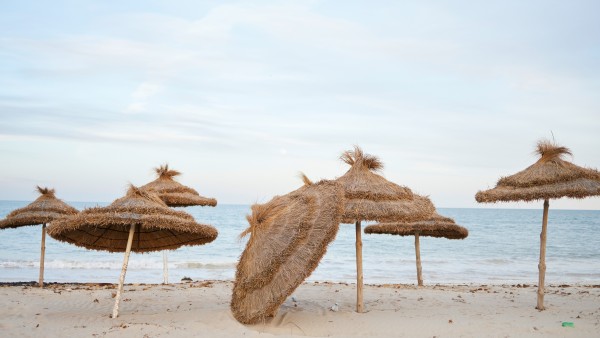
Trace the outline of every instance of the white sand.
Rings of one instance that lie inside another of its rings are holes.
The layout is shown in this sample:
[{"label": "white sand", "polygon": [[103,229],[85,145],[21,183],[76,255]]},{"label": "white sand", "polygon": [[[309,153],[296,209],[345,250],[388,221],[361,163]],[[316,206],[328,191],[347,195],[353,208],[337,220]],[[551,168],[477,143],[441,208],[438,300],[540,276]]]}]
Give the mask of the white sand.
[{"label": "white sand", "polygon": [[[267,323],[251,326],[244,326],[235,320],[229,310],[232,283],[223,281],[167,285],[126,285],[119,317],[115,319],[108,317],[112,310],[114,285],[51,284],[43,289],[33,286],[0,286],[0,296],[3,305],[0,310],[0,336],[5,337],[232,337],[312,336],[317,337],[470,337],[600,337],[600,286],[549,286],[546,298],[547,311],[535,311],[536,288],[498,285],[494,286],[464,285],[460,286],[428,286],[418,289],[412,286],[400,285],[366,286],[364,290],[366,313],[355,313],[355,286],[350,284],[308,283],[301,285],[285,302],[274,319]],[[574,327],[562,327],[562,321],[574,322]],[[335,302],[340,309],[336,312],[329,309]]]}]

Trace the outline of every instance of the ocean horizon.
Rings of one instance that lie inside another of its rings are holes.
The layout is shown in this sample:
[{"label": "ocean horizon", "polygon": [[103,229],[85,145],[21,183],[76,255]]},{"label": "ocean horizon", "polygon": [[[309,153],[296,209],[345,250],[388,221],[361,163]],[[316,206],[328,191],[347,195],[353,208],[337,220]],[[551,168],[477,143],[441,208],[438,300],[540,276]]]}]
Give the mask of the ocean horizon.
[{"label": "ocean horizon", "polygon": [[[438,208],[439,214],[454,218],[456,223],[469,229],[469,236],[463,240],[455,240],[421,237],[421,257],[425,284],[459,284],[466,283],[497,284],[512,283],[537,284],[538,276],[539,240],[542,218],[541,202],[539,209],[467,208]],[[221,204],[214,208],[206,207],[177,208],[193,215],[198,222],[212,225],[218,229],[219,235],[215,241],[206,245],[187,247],[167,251],[169,274],[169,282],[179,282],[184,276],[197,280],[233,280],[238,259],[245,247],[246,238],[240,239],[239,234],[249,226],[244,216],[250,213],[250,205]],[[546,284],[600,284],[600,210],[567,210],[550,208],[548,230]],[[89,250],[46,237],[45,282],[83,282],[116,283],[122,265],[123,254]],[[364,284],[398,283],[416,284],[414,237],[363,234],[363,260]],[[0,282],[17,282],[38,281],[41,232],[41,226],[28,226],[0,231]],[[353,224],[341,224],[338,233],[318,267],[307,281],[355,282],[356,267],[355,258],[355,237]],[[126,283],[163,283],[163,252],[141,254],[132,253],[127,270]],[[4,218],[10,211],[28,205],[28,201],[0,201],[0,218]],[[109,202],[67,202],[80,210],[88,207],[108,205]],[[363,227],[374,222],[363,222]]]}]

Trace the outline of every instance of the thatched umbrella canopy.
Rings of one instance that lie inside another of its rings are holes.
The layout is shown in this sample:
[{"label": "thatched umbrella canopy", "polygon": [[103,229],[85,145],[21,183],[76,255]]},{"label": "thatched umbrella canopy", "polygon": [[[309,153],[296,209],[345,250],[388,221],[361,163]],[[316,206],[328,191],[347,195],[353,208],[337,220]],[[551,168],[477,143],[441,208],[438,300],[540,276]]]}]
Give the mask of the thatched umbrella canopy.
[{"label": "thatched umbrella canopy", "polygon": [[[154,169],[158,175],[157,179],[141,187],[141,189],[151,191],[158,195],[165,203],[169,207],[204,206],[210,206],[215,207],[217,204],[217,199],[200,196],[197,191],[174,180],[174,177],[180,175],[178,171],[169,169],[168,164],[166,164]],[[163,252],[163,270],[164,284],[168,284],[168,265],[166,252]]]},{"label": "thatched umbrella canopy", "polygon": [[217,199],[200,196],[197,191],[174,180],[174,177],[180,175],[181,173],[177,171],[168,169],[168,163],[155,169],[158,175],[157,179],[141,187],[142,190],[150,190],[157,194],[168,206],[173,207],[200,206],[217,206]]},{"label": "thatched umbrella canopy", "polygon": [[359,147],[355,147],[354,151],[345,151],[340,159],[352,167],[342,176],[335,180],[345,188],[345,203],[342,223],[355,223],[356,233],[357,279],[357,312],[363,312],[363,301],[362,290],[363,286],[362,263],[362,256],[361,221],[396,222],[409,222],[425,219],[431,215],[435,209],[429,198],[413,194],[410,189],[391,182],[376,173],[383,168],[383,164],[377,157],[363,153]]},{"label": "thatched umbrella canopy", "polygon": [[419,240],[420,236],[425,236],[452,239],[465,239],[468,235],[468,230],[461,226],[457,225],[453,219],[439,215],[438,213],[434,213],[430,218],[422,221],[407,223],[383,223],[370,225],[365,228],[364,232],[368,234],[387,234],[403,236],[415,236],[415,248],[418,286],[423,286],[422,271],[420,253],[420,244]]},{"label": "thatched umbrella canopy", "polygon": [[40,261],[39,286],[43,287],[44,262],[45,254],[45,246],[46,224],[56,219],[65,215],[70,215],[78,213],[78,210],[70,206],[55,196],[55,189],[43,188],[38,186],[36,190],[41,194],[36,200],[25,207],[15,210],[8,214],[6,219],[0,221],[0,229],[15,228],[25,226],[42,224],[41,254]]},{"label": "thatched umbrella canopy", "polygon": [[354,151],[346,151],[341,155],[340,159],[351,166],[347,172],[336,180],[344,187],[346,200],[344,213],[342,219],[342,223],[354,223],[358,221],[374,221],[383,222],[414,221],[423,219],[428,217],[434,212],[435,208],[429,199],[424,197],[416,197],[408,187],[401,186],[389,181],[376,173],[383,169],[383,164],[377,157],[364,153],[359,147],[355,147]]},{"label": "thatched umbrella canopy", "polygon": [[40,195],[37,199],[25,207],[17,209],[8,214],[4,220],[0,220],[0,229],[12,228],[49,223],[54,220],[65,215],[69,215],[78,213],[78,210],[70,206],[55,196],[55,189],[43,188],[38,186],[37,189]]},{"label": "thatched umbrella canopy", "polygon": [[549,141],[543,140],[538,142],[536,152],[540,157],[537,162],[525,169],[513,175],[501,178],[495,188],[478,192],[475,197],[479,203],[493,203],[501,201],[525,201],[544,200],[544,206],[540,244],[539,279],[537,298],[537,309],[544,310],[543,300],[544,296],[546,236],[549,204],[549,199],[567,197],[580,199],[587,197],[600,195],[600,172],[593,169],[580,167],[563,159],[567,155],[572,155],[568,148],[559,146]]},{"label": "thatched umbrella canopy", "polygon": [[52,223],[48,229],[49,235],[56,239],[89,249],[113,252],[125,252],[125,256],[113,312],[113,318],[118,317],[118,308],[130,252],[132,251],[140,253],[170,249],[175,249],[185,245],[200,245],[208,243],[216,239],[218,232],[213,226],[196,223],[192,216],[184,212],[174,210],[166,206],[164,202],[153,193],[131,186],[125,196],[116,200],[107,207],[96,207],[87,209],[76,215],[60,219]]},{"label": "thatched umbrella canopy", "polygon": [[257,204],[252,206],[252,214],[247,217],[250,227],[242,235],[251,234],[246,247],[240,258],[237,268],[231,304],[232,313],[237,320],[246,324],[256,323],[276,314],[278,308],[285,300],[314,270],[325,253],[328,245],[337,235],[343,204],[343,190],[340,185],[332,181],[321,181],[313,184],[308,184],[293,192],[274,198],[266,204]]}]

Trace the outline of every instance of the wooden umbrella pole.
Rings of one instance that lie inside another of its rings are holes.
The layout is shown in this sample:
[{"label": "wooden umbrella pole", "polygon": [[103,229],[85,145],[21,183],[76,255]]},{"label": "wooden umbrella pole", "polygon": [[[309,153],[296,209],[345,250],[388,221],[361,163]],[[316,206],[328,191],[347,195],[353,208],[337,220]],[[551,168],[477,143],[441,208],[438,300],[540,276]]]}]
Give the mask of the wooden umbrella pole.
[{"label": "wooden umbrella pole", "polygon": [[122,269],[119,280],[119,283],[115,300],[115,304],[113,309],[112,318],[116,318],[118,315],[119,304],[122,292],[123,292],[123,285],[127,268],[129,258],[136,226],[134,223],[130,228],[124,259]]},{"label": "wooden umbrella pole", "polygon": [[356,310],[358,313],[362,313],[364,309],[363,302],[363,280],[362,257],[362,242],[361,235],[362,231],[361,226],[361,221],[356,221],[356,253],[357,275],[357,306]]},{"label": "wooden umbrella pole", "polygon": [[163,252],[163,280],[164,278],[163,284],[168,284],[168,263],[167,254],[164,250]]},{"label": "wooden umbrella pole", "polygon": [[544,204],[543,219],[542,226],[542,230],[540,236],[540,255],[538,269],[539,267],[539,279],[537,296],[537,304],[536,308],[541,311],[545,309],[544,306],[544,289],[546,266],[545,262],[546,248],[547,228],[548,216],[549,204],[549,200],[545,198]]},{"label": "wooden umbrella pole", "polygon": [[39,287],[43,287],[44,274],[44,270],[45,250],[45,245],[46,229],[46,225],[47,224],[43,223],[42,228],[41,250],[40,262],[39,281]]},{"label": "wooden umbrella pole", "polygon": [[421,260],[420,253],[420,249],[419,232],[415,233],[415,244],[416,262],[417,274],[418,286],[423,286],[422,271]]}]

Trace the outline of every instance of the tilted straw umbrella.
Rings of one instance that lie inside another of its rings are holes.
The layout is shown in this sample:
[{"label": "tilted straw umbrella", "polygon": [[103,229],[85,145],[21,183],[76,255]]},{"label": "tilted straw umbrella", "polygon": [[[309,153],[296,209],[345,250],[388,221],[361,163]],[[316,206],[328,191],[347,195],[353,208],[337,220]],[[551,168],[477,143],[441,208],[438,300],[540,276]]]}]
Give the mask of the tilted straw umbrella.
[{"label": "tilted straw umbrella", "polygon": [[536,153],[540,156],[537,162],[522,171],[510,176],[500,178],[495,188],[478,192],[475,197],[478,203],[493,203],[501,201],[527,201],[544,200],[544,207],[541,233],[540,238],[539,279],[536,308],[544,311],[544,288],[546,267],[545,262],[547,227],[549,204],[549,199],[567,197],[581,199],[587,197],[600,195],[600,172],[593,169],[580,167],[563,159],[564,155],[572,155],[568,148],[559,146],[553,142],[542,140],[537,143]]},{"label": "tilted straw umbrella", "polygon": [[288,194],[275,197],[266,204],[256,204],[252,206],[252,214],[247,216],[250,227],[240,235],[244,236],[250,234],[246,247],[240,258],[237,267],[231,303],[231,309],[235,318],[242,323],[253,324],[275,315],[279,307],[285,300],[314,270],[325,253],[328,245],[335,237],[339,228],[340,218],[343,206],[343,189],[338,183],[326,180],[315,183],[310,183]]},{"label": "tilted straw umbrella", "polygon": [[[154,169],[159,176],[155,180],[139,188],[154,192],[167,206],[172,207],[201,206],[210,206],[215,207],[217,203],[216,199],[200,196],[197,191],[174,180],[174,177],[182,174],[178,171],[169,169],[168,164],[166,164]],[[163,251],[163,272],[164,284],[168,284],[168,264],[166,251]]]},{"label": "tilted straw umbrella", "polygon": [[89,249],[113,252],[125,252],[124,259],[112,315],[113,319],[118,316],[118,309],[130,253],[131,251],[141,253],[171,249],[175,249],[185,245],[200,245],[212,242],[219,234],[213,226],[196,223],[193,217],[187,213],[169,208],[154,194],[131,186],[125,196],[116,200],[107,207],[98,207],[86,209],[78,214],[55,221],[48,227],[48,234],[56,239]]},{"label": "tilted straw umbrella", "polygon": [[413,194],[410,189],[391,182],[376,173],[383,168],[383,164],[377,157],[363,153],[357,145],[353,151],[345,151],[340,159],[352,167],[342,176],[335,180],[342,185],[345,191],[345,201],[344,212],[342,216],[342,223],[355,223],[357,275],[357,312],[363,312],[363,292],[361,221],[396,222],[407,222],[416,221],[428,218],[436,210],[428,198]]},{"label": "tilted straw umbrella", "polygon": [[45,248],[46,224],[56,219],[65,215],[70,215],[78,213],[78,210],[70,206],[61,200],[56,198],[54,189],[42,188],[38,186],[37,189],[41,195],[33,202],[23,208],[17,209],[8,214],[6,219],[0,221],[0,229],[15,228],[25,226],[42,224],[41,252],[40,259],[39,286],[43,288]]},{"label": "tilted straw umbrella", "polygon": [[468,235],[468,230],[465,228],[456,224],[452,218],[445,217],[440,215],[436,212],[429,218],[422,221],[407,223],[381,223],[367,226],[363,231],[367,234],[387,234],[403,236],[415,236],[415,251],[416,257],[417,279],[418,286],[423,286],[422,270],[420,254],[420,236],[425,236],[452,239],[465,239]]}]

